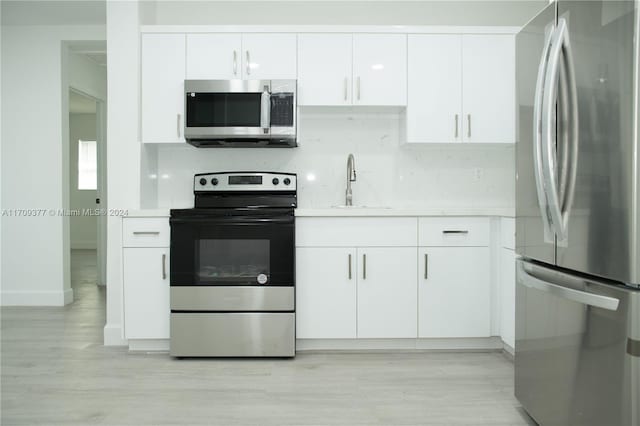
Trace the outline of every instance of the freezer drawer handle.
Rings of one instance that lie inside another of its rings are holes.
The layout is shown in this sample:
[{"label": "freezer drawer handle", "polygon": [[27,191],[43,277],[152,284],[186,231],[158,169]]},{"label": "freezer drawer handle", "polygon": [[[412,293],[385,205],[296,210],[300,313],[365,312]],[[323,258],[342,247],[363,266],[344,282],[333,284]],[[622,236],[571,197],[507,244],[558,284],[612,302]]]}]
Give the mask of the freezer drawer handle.
[{"label": "freezer drawer handle", "polygon": [[467,230],[443,230],[442,233],[447,235],[450,234],[467,234],[470,232]]},{"label": "freezer drawer handle", "polygon": [[527,273],[522,262],[518,262],[517,274],[519,279],[525,286],[550,293],[559,297],[580,303],[608,310],[615,311],[617,310],[619,303],[618,299],[606,296],[598,295],[577,290],[546,282]]}]

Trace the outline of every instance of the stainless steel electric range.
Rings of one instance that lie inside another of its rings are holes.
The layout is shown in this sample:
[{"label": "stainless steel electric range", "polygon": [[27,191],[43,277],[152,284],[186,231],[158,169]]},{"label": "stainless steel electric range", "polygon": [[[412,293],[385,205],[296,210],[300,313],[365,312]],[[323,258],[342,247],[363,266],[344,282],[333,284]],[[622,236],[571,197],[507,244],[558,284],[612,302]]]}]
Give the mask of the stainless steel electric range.
[{"label": "stainless steel electric range", "polygon": [[171,210],[171,260],[170,279],[171,331],[170,354],[176,357],[293,357],[295,353],[295,226],[294,209],[297,205],[296,175],[287,173],[257,172],[224,172],[194,175],[195,208]]}]

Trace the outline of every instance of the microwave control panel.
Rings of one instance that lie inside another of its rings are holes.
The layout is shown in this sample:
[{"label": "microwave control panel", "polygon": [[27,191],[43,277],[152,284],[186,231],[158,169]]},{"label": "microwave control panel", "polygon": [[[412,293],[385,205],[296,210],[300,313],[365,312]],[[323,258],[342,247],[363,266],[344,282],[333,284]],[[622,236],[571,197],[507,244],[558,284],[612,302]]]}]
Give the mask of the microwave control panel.
[{"label": "microwave control panel", "polygon": [[270,98],[271,100],[271,117],[270,115],[271,126],[280,127],[292,127],[294,124],[294,93],[273,93]]}]

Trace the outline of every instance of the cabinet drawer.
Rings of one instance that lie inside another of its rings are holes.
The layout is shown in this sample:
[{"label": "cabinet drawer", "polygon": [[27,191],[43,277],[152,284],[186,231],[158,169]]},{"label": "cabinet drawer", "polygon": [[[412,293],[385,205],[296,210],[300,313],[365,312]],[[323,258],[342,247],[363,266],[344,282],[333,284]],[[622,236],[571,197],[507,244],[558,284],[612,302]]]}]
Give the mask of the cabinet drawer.
[{"label": "cabinet drawer", "polygon": [[466,246],[488,246],[490,239],[490,224],[488,218],[450,217],[444,218],[419,218],[418,224],[419,232],[419,246],[426,246],[459,247]]},{"label": "cabinet drawer", "polygon": [[169,247],[170,239],[170,231],[168,218],[123,218],[123,247]]},{"label": "cabinet drawer", "polygon": [[374,246],[389,247],[405,247],[416,246],[416,240],[417,223],[416,218],[366,218],[362,217],[344,218],[313,217],[315,218],[296,218],[296,247],[351,247],[357,246],[362,247]]}]

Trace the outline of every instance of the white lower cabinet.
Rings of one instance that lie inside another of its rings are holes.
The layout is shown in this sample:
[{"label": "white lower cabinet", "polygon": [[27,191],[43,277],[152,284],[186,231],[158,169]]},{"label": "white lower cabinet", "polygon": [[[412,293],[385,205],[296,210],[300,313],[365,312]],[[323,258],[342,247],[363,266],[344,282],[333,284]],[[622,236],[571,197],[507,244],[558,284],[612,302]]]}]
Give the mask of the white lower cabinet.
[{"label": "white lower cabinet", "polygon": [[357,337],[362,338],[417,338],[417,310],[416,297],[417,293],[416,270],[416,248],[396,247],[388,248],[375,247],[377,248],[358,248],[357,329]]},{"label": "white lower cabinet", "polygon": [[170,291],[169,282],[169,247],[154,247],[134,248],[124,247],[123,253],[124,301],[125,336],[128,339],[168,339],[170,311],[169,296]]},{"label": "white lower cabinet", "polygon": [[503,341],[512,348],[515,348],[515,267],[516,255],[514,250],[502,247],[500,250],[500,286],[501,316],[500,320],[501,336]]},{"label": "white lower cabinet", "polygon": [[296,334],[298,338],[320,339],[325,338],[416,338],[417,332],[416,278],[415,248],[388,247],[352,248],[318,248],[298,247],[296,253],[296,266],[297,270],[296,287]]},{"label": "white lower cabinet", "polygon": [[317,248],[299,247],[296,251],[296,332],[297,338],[356,338],[356,248],[333,248],[323,247]]},{"label": "white lower cabinet", "polygon": [[418,298],[418,336],[422,338],[485,337],[490,336],[491,298],[490,273],[490,254],[489,247],[420,247],[418,251],[419,273]]}]

